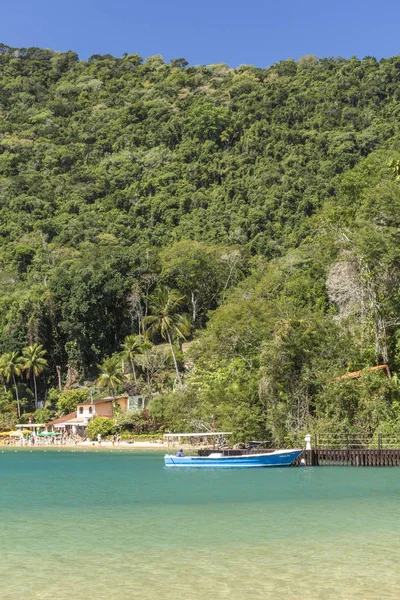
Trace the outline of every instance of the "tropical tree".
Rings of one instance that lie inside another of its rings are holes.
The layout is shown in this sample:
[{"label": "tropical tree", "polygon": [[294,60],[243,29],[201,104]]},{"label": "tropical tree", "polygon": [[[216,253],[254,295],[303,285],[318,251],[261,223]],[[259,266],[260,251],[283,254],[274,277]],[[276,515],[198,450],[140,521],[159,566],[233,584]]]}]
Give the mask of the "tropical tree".
[{"label": "tropical tree", "polygon": [[88,389],[73,389],[71,390],[66,390],[61,393],[57,401],[57,410],[60,415],[65,415],[74,411],[75,411],[78,403],[85,402],[88,400]]},{"label": "tropical tree", "polygon": [[219,259],[216,247],[195,241],[183,240],[161,251],[160,256],[164,281],[168,286],[176,288],[187,298],[191,307],[191,320],[193,325],[201,324],[208,309],[216,306],[216,300],[223,285],[224,277],[222,273],[224,265]]},{"label": "tropical tree", "polygon": [[22,353],[22,357],[25,362],[23,367],[26,373],[26,376],[28,380],[33,376],[35,400],[35,408],[37,411],[38,407],[37,386],[36,377],[42,373],[47,366],[47,360],[44,358],[46,351],[41,344],[33,344],[33,345],[23,348]]},{"label": "tropical tree", "polygon": [[121,347],[122,349],[121,355],[123,359],[129,362],[134,378],[135,383],[137,383],[137,375],[135,365],[136,367],[138,356],[140,355],[152,344],[141,335],[128,335],[125,339]]},{"label": "tropical tree", "polygon": [[191,321],[193,326],[203,325],[206,318],[207,311],[216,307],[225,297],[228,288],[242,278],[247,262],[245,251],[240,247],[211,246],[201,242],[188,240],[182,240],[161,251],[160,256],[163,280],[170,287],[177,288],[187,299],[191,307]]},{"label": "tropical tree", "polygon": [[0,356],[0,380],[3,385],[5,394],[7,391],[6,383],[5,370],[5,364],[4,355]]},{"label": "tropical tree", "polygon": [[151,298],[150,303],[150,310],[152,314],[144,318],[143,323],[146,330],[146,335],[151,336],[158,334],[169,343],[175,367],[178,382],[182,385],[182,380],[179,371],[176,357],[173,345],[173,340],[177,338],[183,340],[190,334],[190,324],[186,316],[178,313],[178,311],[186,299],[176,290],[170,290],[164,286],[157,289]]},{"label": "tropical tree", "polygon": [[13,382],[14,387],[15,391],[18,409],[18,417],[21,417],[20,401],[16,378],[20,376],[24,369],[25,361],[23,357],[16,351],[7,353],[2,356],[3,371],[3,375],[7,383]]},{"label": "tropical tree", "polygon": [[163,349],[152,346],[144,349],[142,354],[138,357],[138,361],[146,376],[147,389],[149,390],[160,383],[159,375],[166,369],[169,361],[167,356]]},{"label": "tropical tree", "polygon": [[97,383],[100,389],[107,389],[111,394],[113,398],[114,398],[117,387],[122,384],[123,380],[123,374],[120,361],[120,357],[118,355],[114,355],[104,360],[102,364],[98,366],[101,372],[97,380]]}]

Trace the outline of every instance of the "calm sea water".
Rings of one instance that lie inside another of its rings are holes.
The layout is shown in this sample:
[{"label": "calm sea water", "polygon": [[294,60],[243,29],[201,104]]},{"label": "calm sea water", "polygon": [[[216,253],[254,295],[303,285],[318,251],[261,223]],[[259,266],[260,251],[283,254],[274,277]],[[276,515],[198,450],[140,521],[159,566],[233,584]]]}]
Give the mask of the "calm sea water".
[{"label": "calm sea water", "polygon": [[0,452],[1,489],[0,494],[0,596],[2,600],[40,599],[153,600],[231,600],[286,599],[335,600],[398,599],[400,595],[400,469],[340,468],[233,470],[166,470],[160,453],[104,451],[34,450],[17,449]]}]

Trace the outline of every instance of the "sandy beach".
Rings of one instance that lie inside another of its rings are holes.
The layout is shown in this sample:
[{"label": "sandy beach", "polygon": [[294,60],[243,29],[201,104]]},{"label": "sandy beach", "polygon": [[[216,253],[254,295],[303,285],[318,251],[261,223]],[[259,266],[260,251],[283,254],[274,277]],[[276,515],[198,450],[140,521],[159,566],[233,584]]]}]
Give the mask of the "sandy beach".
[{"label": "sandy beach", "polygon": [[[81,441],[74,443],[62,444],[43,443],[31,445],[30,443],[21,445],[21,443],[17,440],[10,444],[6,442],[0,443],[0,447],[7,448],[43,449],[70,449],[79,448],[113,450],[121,449],[128,450],[143,450],[168,451],[168,443],[163,441],[158,441],[154,442],[150,441],[136,441],[132,442],[122,441],[113,445],[111,441],[102,441],[100,445],[97,441]],[[178,447],[177,445],[170,445],[169,450],[171,453],[175,453],[179,447],[183,448],[186,450],[192,448],[189,444],[182,444]]]},{"label": "sandy beach", "polygon": [[113,447],[112,441],[102,441],[100,446],[97,441],[81,441],[74,446],[81,447],[86,447],[109,448],[142,449],[157,449],[155,450],[167,449],[168,445],[167,442],[160,441],[155,442],[147,441],[136,441],[132,442],[122,441],[118,444],[117,442]]}]

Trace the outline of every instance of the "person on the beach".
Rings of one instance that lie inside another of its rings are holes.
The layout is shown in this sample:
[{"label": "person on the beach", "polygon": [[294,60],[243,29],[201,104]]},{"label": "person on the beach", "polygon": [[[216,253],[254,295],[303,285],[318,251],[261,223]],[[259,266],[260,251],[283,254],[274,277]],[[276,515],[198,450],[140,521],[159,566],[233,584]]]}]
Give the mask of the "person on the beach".
[{"label": "person on the beach", "polygon": [[116,437],[118,437],[114,434],[112,437],[112,446],[114,447],[115,445]]},{"label": "person on the beach", "polygon": [[183,450],[182,448],[176,453],[176,457],[183,457],[184,455]]},{"label": "person on the beach", "polygon": [[102,438],[100,432],[97,437],[98,441],[98,445],[101,446],[101,442]]}]

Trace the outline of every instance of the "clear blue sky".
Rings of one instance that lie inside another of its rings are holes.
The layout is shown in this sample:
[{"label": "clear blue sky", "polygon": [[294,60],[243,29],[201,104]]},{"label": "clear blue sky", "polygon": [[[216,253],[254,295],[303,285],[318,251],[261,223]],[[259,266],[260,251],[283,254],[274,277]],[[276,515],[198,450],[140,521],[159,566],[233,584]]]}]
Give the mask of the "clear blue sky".
[{"label": "clear blue sky", "polygon": [[134,0],[19,0],[14,2],[5,0],[1,3],[0,26],[0,42],[17,47],[39,46],[61,51],[75,50],[82,59],[96,53],[121,56],[123,52],[137,53],[144,57],[154,54],[162,54],[165,59],[184,57],[192,64],[205,64],[225,62],[234,67],[244,63],[265,67],[281,59],[296,58],[306,54],[314,54],[320,57],[335,56],[347,57],[372,55],[378,58],[400,54],[400,0],[332,0],[328,2],[321,0],[200,0],[151,0],[147,2]]}]

